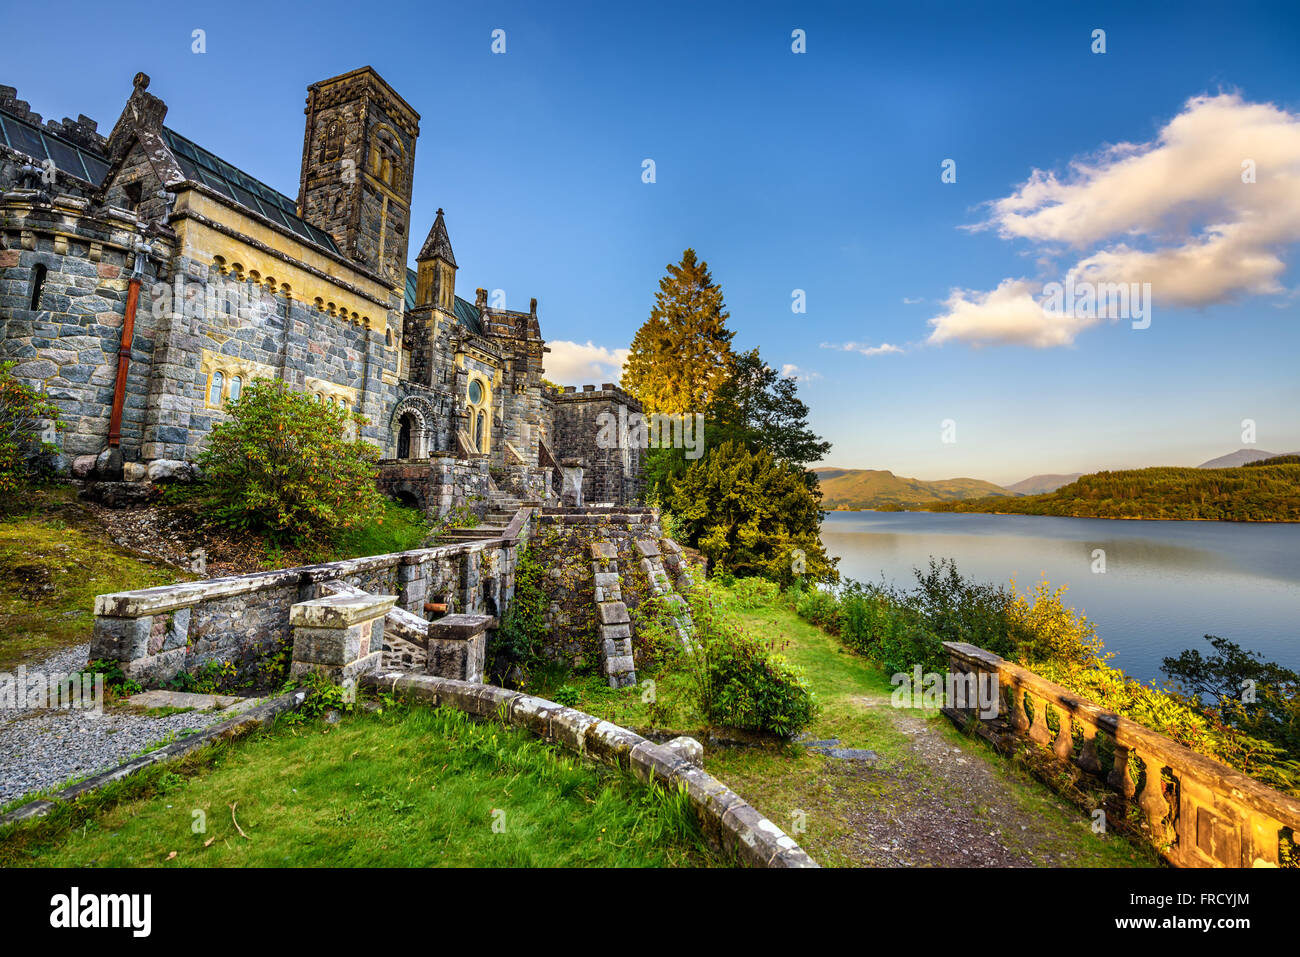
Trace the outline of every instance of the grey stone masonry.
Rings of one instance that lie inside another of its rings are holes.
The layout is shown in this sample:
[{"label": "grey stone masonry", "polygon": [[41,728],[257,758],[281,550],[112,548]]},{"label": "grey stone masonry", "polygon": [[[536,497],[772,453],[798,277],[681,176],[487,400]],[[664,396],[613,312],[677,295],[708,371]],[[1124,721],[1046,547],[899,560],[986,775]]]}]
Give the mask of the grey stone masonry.
[{"label": "grey stone masonry", "polygon": [[637,680],[634,663],[631,636],[631,620],[627,605],[623,602],[617,562],[617,550],[614,544],[608,541],[591,542],[590,548],[595,585],[602,671],[610,687],[619,688],[635,685]]},{"label": "grey stone masonry", "polygon": [[493,616],[456,614],[445,616],[429,623],[427,645],[427,672],[433,675],[476,683],[482,683],[486,659],[486,632],[497,626],[498,620]]},{"label": "grey stone masonry", "polygon": [[[642,489],[642,460],[644,451],[628,432],[629,417],[642,411],[640,403],[629,394],[612,384],[606,383],[600,386],[584,385],[580,391],[571,386],[553,396],[554,406],[552,431],[548,437],[562,456],[574,457],[583,468],[575,477],[581,484],[581,498],[571,504],[595,503],[630,504],[640,496]],[[569,481],[568,468],[564,480]]]},{"label": "grey stone masonry", "polygon": [[[688,650],[693,650],[692,629],[693,625],[687,603],[682,597],[674,592],[673,585],[664,566],[659,547],[653,539],[636,539],[633,546],[641,557],[640,566],[648,581],[653,595],[664,598],[669,606],[672,625],[683,646]],[[669,539],[663,539],[665,543],[670,544],[680,552],[678,546]]]},{"label": "grey stone masonry", "polygon": [[293,629],[293,653],[290,676],[295,678],[317,672],[346,687],[353,686],[359,675],[379,669],[382,661],[383,618],[397,601],[397,597],[348,593],[332,595],[294,604],[290,610],[290,623]]}]

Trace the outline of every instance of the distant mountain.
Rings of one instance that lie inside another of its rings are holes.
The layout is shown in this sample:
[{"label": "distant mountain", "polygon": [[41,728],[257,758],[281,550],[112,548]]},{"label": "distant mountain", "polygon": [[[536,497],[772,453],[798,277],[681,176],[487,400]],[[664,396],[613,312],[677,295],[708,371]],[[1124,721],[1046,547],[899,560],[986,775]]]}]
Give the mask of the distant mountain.
[{"label": "distant mountain", "polygon": [[1008,491],[1016,494],[1031,495],[1049,493],[1080,478],[1083,473],[1072,473],[1070,474],[1049,474],[1035,475],[1011,485],[1003,486]]},{"label": "distant mountain", "polygon": [[1252,462],[1275,457],[1280,454],[1297,454],[1295,453],[1276,453],[1255,449],[1239,449],[1239,450],[1203,463],[1197,467],[1202,469],[1215,468],[1227,468],[1238,467]]},{"label": "distant mountain", "polygon": [[1252,467],[1233,466],[1214,469],[1182,467],[1165,467],[1101,472],[1085,475],[1053,492],[1037,495],[938,502],[920,506],[933,511],[978,512],[1104,518],[1170,520],[1208,520],[1254,522],[1300,522],[1300,456],[1288,455],[1274,464]]},{"label": "distant mountain", "polygon": [[830,510],[893,508],[982,497],[1011,495],[1000,487],[978,479],[962,478],[928,481],[898,476],[887,470],[825,468],[813,469],[818,475],[823,496],[823,508]]}]

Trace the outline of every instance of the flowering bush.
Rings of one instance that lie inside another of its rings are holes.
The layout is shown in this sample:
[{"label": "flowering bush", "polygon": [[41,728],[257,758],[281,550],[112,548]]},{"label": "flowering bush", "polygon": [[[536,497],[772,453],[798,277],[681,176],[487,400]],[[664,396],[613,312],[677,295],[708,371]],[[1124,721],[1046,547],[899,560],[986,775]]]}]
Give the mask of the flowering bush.
[{"label": "flowering bush", "polygon": [[326,544],[360,525],[382,521],[383,500],[376,485],[378,451],[369,443],[346,436],[348,421],[361,425],[365,420],[338,407],[286,389],[282,383],[256,379],[226,408],[230,418],[212,429],[209,447],[198,457],[206,482],[197,494],[204,512],[216,523],[239,530],[262,534],[276,544]]}]

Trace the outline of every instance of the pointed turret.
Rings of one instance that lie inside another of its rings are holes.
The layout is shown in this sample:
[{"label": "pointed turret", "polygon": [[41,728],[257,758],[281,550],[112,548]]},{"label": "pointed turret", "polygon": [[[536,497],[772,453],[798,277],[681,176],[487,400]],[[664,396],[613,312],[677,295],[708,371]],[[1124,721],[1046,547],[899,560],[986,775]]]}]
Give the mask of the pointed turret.
[{"label": "pointed turret", "polygon": [[436,259],[441,259],[453,267],[457,266],[445,224],[443,210],[439,208],[433,225],[417,258],[417,262]]},{"label": "pointed turret", "polygon": [[443,210],[439,208],[434,222],[417,258],[417,277],[416,306],[432,306],[450,314],[454,312],[456,263],[444,220]]}]

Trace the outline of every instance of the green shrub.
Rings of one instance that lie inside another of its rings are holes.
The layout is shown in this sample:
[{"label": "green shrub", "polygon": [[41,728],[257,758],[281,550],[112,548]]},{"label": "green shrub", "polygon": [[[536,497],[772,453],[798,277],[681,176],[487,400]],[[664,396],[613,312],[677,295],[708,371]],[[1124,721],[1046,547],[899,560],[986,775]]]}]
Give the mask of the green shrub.
[{"label": "green shrub", "polygon": [[491,675],[502,680],[511,667],[517,665],[526,676],[529,669],[535,664],[546,633],[545,614],[550,602],[541,584],[545,571],[538,561],[533,549],[525,547],[519,551],[515,572],[515,584],[513,598],[498,629],[489,633],[490,639],[486,654]]},{"label": "green shrub", "polygon": [[796,612],[800,617],[833,633],[839,633],[839,603],[835,594],[815,587],[799,593],[795,603]]},{"label": "green shrub", "polygon": [[733,604],[743,610],[756,610],[770,607],[780,598],[780,587],[776,582],[757,577],[750,577],[736,580],[731,590]]},{"label": "green shrub", "polygon": [[49,468],[51,457],[59,449],[41,438],[41,431],[48,424],[62,428],[57,409],[40,393],[28,387],[11,374],[16,362],[0,362],[0,496],[5,500],[14,500],[15,495],[26,482]]},{"label": "green shrub", "polygon": [[233,529],[263,534],[271,541],[299,545],[335,542],[348,531],[372,522],[382,522],[382,498],[375,485],[377,450],[370,444],[344,434],[349,420],[359,425],[365,420],[333,404],[315,401],[306,394],[290,391],[277,381],[255,380],[226,408],[230,418],[212,429],[209,447],[198,457],[206,481],[194,494],[210,520]]},{"label": "green shrub", "polygon": [[713,725],[767,733],[790,739],[814,720],[817,712],[816,700],[801,671],[765,643],[747,633],[720,613],[708,588],[700,587],[691,594],[694,650],[679,658],[690,679],[689,688],[698,712]]}]

